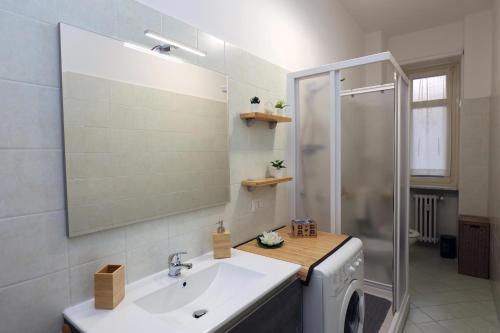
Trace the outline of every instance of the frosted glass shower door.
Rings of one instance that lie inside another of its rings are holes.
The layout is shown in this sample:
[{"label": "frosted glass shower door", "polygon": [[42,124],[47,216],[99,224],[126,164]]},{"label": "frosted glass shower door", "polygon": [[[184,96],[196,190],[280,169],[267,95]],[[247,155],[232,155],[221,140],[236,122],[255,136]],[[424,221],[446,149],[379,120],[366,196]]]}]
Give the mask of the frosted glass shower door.
[{"label": "frosted glass shower door", "polygon": [[399,252],[396,258],[398,267],[397,274],[397,300],[396,305],[398,310],[401,306],[407,291],[407,268],[409,264],[408,229],[409,199],[410,191],[409,186],[410,182],[409,153],[410,142],[408,127],[409,129],[409,111],[408,84],[399,77],[400,102],[399,100],[400,107],[398,119],[400,124],[399,129],[399,161],[400,165],[399,196],[399,232],[398,243]]},{"label": "frosted glass shower door", "polygon": [[393,277],[394,175],[395,109],[394,88],[376,91],[350,94],[341,97],[341,204],[342,232],[360,238],[363,242],[365,261],[365,279],[384,285],[392,285]]},{"label": "frosted glass shower door", "polygon": [[297,98],[297,144],[296,148],[297,158],[296,172],[297,176],[296,193],[296,218],[307,218],[314,219],[318,224],[318,228],[323,231],[331,231],[331,215],[330,200],[331,196],[330,181],[330,118],[332,111],[330,77],[329,73],[301,78],[296,82]]}]

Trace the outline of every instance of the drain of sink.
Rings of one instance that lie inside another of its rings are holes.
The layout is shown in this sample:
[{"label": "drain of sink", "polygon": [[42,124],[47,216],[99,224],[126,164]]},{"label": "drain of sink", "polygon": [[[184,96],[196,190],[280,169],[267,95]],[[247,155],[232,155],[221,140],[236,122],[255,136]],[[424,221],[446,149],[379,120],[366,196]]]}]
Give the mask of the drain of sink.
[{"label": "drain of sink", "polygon": [[199,310],[198,310],[194,312],[193,313],[193,317],[197,319],[205,315],[208,311],[209,310],[203,309]]}]

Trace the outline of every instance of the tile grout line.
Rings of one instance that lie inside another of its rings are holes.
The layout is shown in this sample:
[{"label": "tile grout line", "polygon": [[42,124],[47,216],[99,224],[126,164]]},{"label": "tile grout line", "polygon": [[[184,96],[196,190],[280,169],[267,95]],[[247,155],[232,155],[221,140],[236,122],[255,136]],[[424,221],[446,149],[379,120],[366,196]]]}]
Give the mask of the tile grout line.
[{"label": "tile grout line", "polygon": [[56,90],[60,90],[60,86],[55,86],[38,83],[34,82],[17,80],[6,78],[0,77],[0,82],[23,85],[35,87],[40,88],[46,88]]},{"label": "tile grout line", "polygon": [[26,217],[31,217],[39,215],[44,215],[52,213],[63,212],[67,211],[66,210],[64,206],[63,208],[45,211],[39,212],[30,213],[26,214],[10,216],[0,217],[0,224],[5,223],[9,220]]},{"label": "tile grout line", "polygon": [[63,150],[63,148],[46,148],[26,147],[1,147],[0,145],[0,151],[43,151],[58,152],[62,152]]},{"label": "tile grout line", "polygon": [[5,9],[6,8],[0,8],[0,12],[4,12],[4,13],[12,15],[26,19],[31,20],[35,22],[44,24],[49,25],[56,25],[58,24],[50,21],[46,21],[42,19],[33,16],[27,15],[25,15],[20,13]]},{"label": "tile grout line", "polygon": [[65,268],[57,270],[47,273],[37,276],[27,279],[23,279],[23,280],[8,284],[0,287],[0,292],[6,289],[20,285],[34,281],[39,280],[51,275],[54,275],[61,272],[67,271],[69,275],[69,267],[65,267]]}]

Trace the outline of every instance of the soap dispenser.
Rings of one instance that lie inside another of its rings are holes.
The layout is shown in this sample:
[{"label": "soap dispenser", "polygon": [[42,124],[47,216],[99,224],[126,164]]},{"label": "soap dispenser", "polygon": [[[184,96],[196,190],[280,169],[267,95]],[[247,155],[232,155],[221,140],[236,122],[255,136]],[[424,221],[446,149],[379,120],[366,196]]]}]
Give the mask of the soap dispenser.
[{"label": "soap dispenser", "polygon": [[217,231],[213,235],[213,255],[215,259],[229,258],[231,255],[231,245],[230,232],[225,229],[223,223],[222,218],[218,223]]}]

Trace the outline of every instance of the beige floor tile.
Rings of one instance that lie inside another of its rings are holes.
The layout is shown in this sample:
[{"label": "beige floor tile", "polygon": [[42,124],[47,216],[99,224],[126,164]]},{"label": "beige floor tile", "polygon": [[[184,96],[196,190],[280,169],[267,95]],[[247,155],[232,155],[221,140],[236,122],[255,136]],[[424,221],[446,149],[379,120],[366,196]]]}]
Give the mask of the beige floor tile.
[{"label": "beige floor tile", "polygon": [[444,305],[438,305],[436,306],[432,306],[422,307],[421,310],[435,321],[444,320],[454,319],[456,317],[455,316],[450,306]]},{"label": "beige floor tile", "polygon": [[483,316],[484,319],[492,324],[493,326],[498,327],[500,328],[500,324],[497,315],[492,315],[490,316]]},{"label": "beige floor tile", "polygon": [[479,302],[483,311],[482,316],[488,316],[495,315],[496,313],[495,305],[494,305],[493,301],[483,301]]},{"label": "beige floor tile", "polygon": [[[472,332],[483,333],[500,333],[500,326],[497,319],[493,302],[490,281],[465,275],[457,274],[457,260],[441,259],[437,248],[418,246],[413,249],[410,261],[410,312],[404,332],[419,332],[438,333],[443,332],[464,333]],[[430,319],[434,321],[426,321]]]},{"label": "beige floor tile", "polygon": [[459,314],[455,317],[475,317],[485,315],[485,310],[484,308],[485,306],[478,302],[470,302],[466,303],[461,303],[459,304],[461,309]]},{"label": "beige floor tile", "polygon": [[421,310],[417,308],[412,308],[414,309],[410,309],[408,320],[412,322],[413,323],[419,323],[430,322],[434,320],[428,315]]},{"label": "beige floor tile", "polygon": [[446,328],[450,331],[454,333],[475,333],[475,331],[467,324],[467,320],[465,319],[451,319],[453,320],[440,321],[437,323]]},{"label": "beige floor tile", "polygon": [[426,306],[440,305],[451,304],[455,303],[472,301],[471,296],[465,295],[458,291],[448,291],[446,292],[422,293],[418,293],[413,297],[413,301],[416,305],[421,307]]},{"label": "beige floor tile", "polygon": [[417,326],[422,332],[427,333],[448,333],[453,332],[442,326],[440,325],[436,322],[429,322],[431,323],[427,323],[417,324]]},{"label": "beige floor tile", "polygon": [[414,286],[414,290],[419,293],[441,292],[453,291],[454,289],[447,284],[443,282],[435,281],[420,281],[422,282],[417,282]]},{"label": "beige floor tile", "polygon": [[474,317],[476,318],[471,318],[467,319],[467,325],[472,328],[474,332],[481,333],[496,333],[500,332],[500,327],[493,322],[493,323],[486,318],[484,317]]},{"label": "beige floor tile", "polygon": [[464,292],[458,291],[452,291],[450,292],[442,293],[441,296],[442,304],[448,304],[462,302],[466,302],[473,301],[473,298],[469,295],[462,293]]},{"label": "beige floor tile", "polygon": [[415,324],[407,322],[404,328],[403,333],[422,333],[422,332]]},{"label": "beige floor tile", "polygon": [[412,301],[416,306],[421,307],[437,305],[443,304],[441,302],[441,298],[437,293],[425,294],[420,294],[416,293],[412,298]]},{"label": "beige floor tile", "polygon": [[477,301],[491,301],[492,299],[491,287],[487,287],[489,288],[474,289],[468,290],[463,290],[462,293],[469,296],[472,300]]},{"label": "beige floor tile", "polygon": [[448,312],[452,314],[455,319],[459,319],[478,315],[477,312],[472,312],[472,314],[471,314],[466,310],[474,307],[468,305],[464,305],[461,303],[456,303],[454,304],[448,304],[444,306],[447,310]]}]

